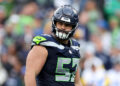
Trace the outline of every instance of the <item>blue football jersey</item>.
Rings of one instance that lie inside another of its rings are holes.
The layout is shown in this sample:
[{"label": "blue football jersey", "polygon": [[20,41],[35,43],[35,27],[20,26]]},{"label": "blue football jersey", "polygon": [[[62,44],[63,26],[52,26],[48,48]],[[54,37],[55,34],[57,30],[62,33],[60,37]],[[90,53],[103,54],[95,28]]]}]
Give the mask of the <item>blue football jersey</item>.
[{"label": "blue football jersey", "polygon": [[74,81],[75,75],[77,68],[77,67],[79,63],[80,56],[79,52],[80,46],[78,42],[72,39],[70,39],[70,46],[67,46],[59,43],[54,37],[50,35],[45,35],[46,34],[42,35],[36,36],[33,38],[32,47],[36,45],[45,46],[48,51],[48,56],[45,64],[43,68],[42,69],[42,70],[36,78],[37,84],[37,86],[74,86]]}]

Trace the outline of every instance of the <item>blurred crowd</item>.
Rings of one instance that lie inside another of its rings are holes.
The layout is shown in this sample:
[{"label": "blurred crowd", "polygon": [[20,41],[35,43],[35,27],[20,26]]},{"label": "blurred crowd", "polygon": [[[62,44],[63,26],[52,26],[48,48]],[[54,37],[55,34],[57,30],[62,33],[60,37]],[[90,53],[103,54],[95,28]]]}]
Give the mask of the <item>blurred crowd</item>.
[{"label": "blurred crowd", "polygon": [[51,34],[51,18],[55,9],[62,5],[69,4],[76,8],[79,13],[79,24],[76,31],[74,35],[74,39],[76,39],[81,45],[80,49],[81,57],[80,63],[81,73],[80,77],[83,84],[83,86],[120,86],[120,0],[0,0],[0,86],[24,86],[24,82],[25,64],[27,55],[30,50],[31,42],[33,37],[40,34]]}]

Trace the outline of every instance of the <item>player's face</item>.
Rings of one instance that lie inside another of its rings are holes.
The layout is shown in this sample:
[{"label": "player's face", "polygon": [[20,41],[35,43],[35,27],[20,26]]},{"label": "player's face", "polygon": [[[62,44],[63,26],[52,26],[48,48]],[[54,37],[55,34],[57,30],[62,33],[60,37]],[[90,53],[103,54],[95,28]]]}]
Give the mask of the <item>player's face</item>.
[{"label": "player's face", "polygon": [[64,23],[65,22],[56,22],[56,27],[61,30],[67,31],[68,32],[72,30],[72,25]]}]

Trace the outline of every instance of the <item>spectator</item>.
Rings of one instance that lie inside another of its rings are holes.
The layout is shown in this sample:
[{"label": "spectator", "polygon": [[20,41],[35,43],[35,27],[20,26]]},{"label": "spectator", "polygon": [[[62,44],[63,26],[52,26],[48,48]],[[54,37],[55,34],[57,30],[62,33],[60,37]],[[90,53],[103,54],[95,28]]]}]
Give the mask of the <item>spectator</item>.
[{"label": "spectator", "polygon": [[8,75],[7,72],[3,66],[2,65],[0,60],[0,86],[4,86],[3,85],[7,79]]},{"label": "spectator", "polygon": [[102,61],[97,57],[94,55],[95,51],[94,46],[90,43],[91,44],[87,44],[85,53],[85,57],[86,59],[84,64],[85,68],[83,71],[82,78],[85,85],[86,86],[103,86],[104,82],[105,74],[105,70],[104,70]]},{"label": "spectator", "polygon": [[108,77],[107,83],[108,85],[106,86],[119,86],[120,84],[120,77],[119,79],[120,75],[120,57],[119,56],[113,59],[113,68],[108,71],[107,74],[107,79]]}]

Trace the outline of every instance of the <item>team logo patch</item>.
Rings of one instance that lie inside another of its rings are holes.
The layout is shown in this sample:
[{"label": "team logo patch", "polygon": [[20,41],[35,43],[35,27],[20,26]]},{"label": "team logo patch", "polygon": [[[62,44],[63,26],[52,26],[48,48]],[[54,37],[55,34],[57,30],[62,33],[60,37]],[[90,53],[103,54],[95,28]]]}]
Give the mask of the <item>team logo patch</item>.
[{"label": "team logo patch", "polygon": [[41,42],[45,41],[47,39],[41,36],[37,36],[33,38],[33,42],[36,42],[34,43],[39,44]]}]

